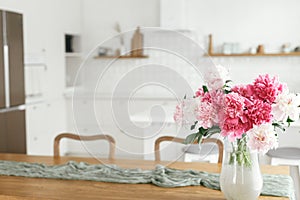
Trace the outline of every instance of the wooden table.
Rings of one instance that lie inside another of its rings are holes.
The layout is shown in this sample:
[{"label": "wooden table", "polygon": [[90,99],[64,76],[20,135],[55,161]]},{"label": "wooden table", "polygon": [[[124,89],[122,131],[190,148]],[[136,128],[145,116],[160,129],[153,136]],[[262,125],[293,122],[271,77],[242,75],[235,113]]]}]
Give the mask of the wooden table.
[{"label": "wooden table", "polygon": [[[87,199],[128,199],[132,200],[139,199],[192,199],[223,200],[225,199],[220,191],[210,189],[200,186],[194,186],[175,188],[163,188],[149,184],[122,184],[87,181],[61,180],[55,179],[32,178],[8,176],[0,176],[0,199]],[[203,163],[193,163],[175,162],[171,163],[167,162],[160,162],[140,160],[112,160],[102,159],[101,161],[105,163],[112,163],[122,167],[131,168],[153,169],[156,164],[161,164],[166,165],[169,167],[181,169],[191,169],[212,172],[220,172],[221,166],[217,164]],[[100,164],[99,160],[92,158],[85,158],[63,157],[59,159],[55,159],[49,156],[30,156],[18,154],[0,154],[0,160],[10,160],[26,162],[32,162],[43,163],[51,165],[56,164],[63,164],[70,160],[78,161],[82,161],[93,164]],[[274,174],[289,174],[289,169],[285,166],[262,166],[261,168],[263,173]],[[276,200],[289,198],[278,197],[262,196],[258,199],[272,199]]]}]

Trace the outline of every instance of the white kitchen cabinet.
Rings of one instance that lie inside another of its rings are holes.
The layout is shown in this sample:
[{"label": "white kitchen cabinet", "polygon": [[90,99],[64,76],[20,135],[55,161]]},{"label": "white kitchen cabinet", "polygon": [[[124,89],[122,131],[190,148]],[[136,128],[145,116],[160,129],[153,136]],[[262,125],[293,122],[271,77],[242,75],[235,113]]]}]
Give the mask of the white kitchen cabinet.
[{"label": "white kitchen cabinet", "polygon": [[[66,103],[67,125],[67,132],[70,132],[81,135],[89,135],[102,134],[98,127],[96,119],[93,116],[93,112],[91,112],[93,104],[91,100],[86,100],[83,98],[78,99],[73,102],[72,97],[68,95],[65,98]],[[62,140],[61,145],[62,149],[60,154],[78,156],[104,155],[108,154],[108,149],[109,149],[107,141],[87,141],[81,142],[83,141]]]},{"label": "white kitchen cabinet", "polygon": [[50,151],[49,145],[45,143],[47,142],[48,144],[49,138],[47,133],[46,122],[45,118],[40,116],[46,116],[46,104],[44,103],[40,103],[33,105],[27,106],[26,113],[26,117],[27,139],[27,153],[30,155],[41,155],[45,154],[49,155]]},{"label": "white kitchen cabinet", "polygon": [[[162,136],[172,136],[181,138],[185,138],[190,131],[185,128],[180,129],[176,124],[173,119],[173,115],[175,108],[176,102],[169,100],[170,101],[165,100],[161,106],[164,110],[165,116],[161,115],[160,111],[153,109],[152,112],[148,109],[144,110],[143,112],[139,112],[131,116],[131,120],[136,124],[141,127],[148,127],[144,128],[142,134],[145,139],[141,140],[143,148],[142,150],[143,154],[143,159],[150,160],[154,160],[154,144],[156,139]],[[183,160],[183,149],[185,145],[177,143],[167,142],[163,142],[160,147],[161,160],[170,160],[168,161],[177,160]]]},{"label": "white kitchen cabinet", "polygon": [[[154,143],[155,139],[163,135],[170,135],[177,136],[177,128],[172,118],[176,103],[174,100],[166,99],[137,98],[128,104],[127,98],[116,98],[114,102],[116,106],[125,106],[128,110],[129,115],[123,113],[118,109],[115,110],[117,116],[113,116],[112,103],[110,98],[104,96],[101,98],[96,98],[96,101],[90,98],[78,98],[73,103],[73,109],[72,106],[72,98],[66,98],[68,119],[68,130],[74,131],[82,135],[103,134],[108,134],[114,137],[116,141],[116,157],[120,158],[143,159],[154,159]],[[82,148],[82,145],[77,146],[67,142],[66,154],[73,155],[81,155],[85,154],[88,156],[87,150],[95,150],[93,144],[90,144],[88,148]],[[162,147],[162,157],[171,160],[182,154],[182,148],[171,148],[173,144],[166,147]],[[150,108],[155,105],[161,105],[166,111],[166,118],[162,119],[160,113],[154,112],[153,119],[151,117]],[[99,145],[97,149],[100,152],[105,152],[108,148],[105,146]],[[130,120],[132,124],[125,122],[126,120]],[[165,124],[160,123],[162,120],[166,122]],[[154,124],[150,124],[152,119]],[[151,132],[155,129],[156,133]],[[151,128],[144,128],[148,126]],[[163,127],[162,130],[158,128]]]},{"label": "white kitchen cabinet", "polygon": [[65,109],[65,104],[63,100],[56,101],[39,103],[32,105],[27,106],[26,113],[26,118],[27,140],[27,153],[30,155],[53,155],[53,145],[54,137],[58,134],[65,131],[66,122]]}]

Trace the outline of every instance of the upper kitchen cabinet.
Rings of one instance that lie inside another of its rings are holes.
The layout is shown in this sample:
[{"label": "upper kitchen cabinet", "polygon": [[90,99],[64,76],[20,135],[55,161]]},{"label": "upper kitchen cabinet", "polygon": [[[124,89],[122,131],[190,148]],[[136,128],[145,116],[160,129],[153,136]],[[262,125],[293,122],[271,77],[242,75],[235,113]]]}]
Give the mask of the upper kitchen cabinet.
[{"label": "upper kitchen cabinet", "polygon": [[0,108],[8,108],[21,105],[25,103],[24,73],[24,66],[23,43],[23,22],[22,15],[17,13],[6,11],[0,11],[0,50],[0,102]]},{"label": "upper kitchen cabinet", "polygon": [[24,67],[23,44],[23,22],[21,14],[5,11],[0,11],[1,20],[0,35],[1,39],[0,44],[1,48],[0,53],[0,80],[1,84],[0,89],[0,107],[9,107],[24,104],[25,100],[24,77]]},{"label": "upper kitchen cabinet", "polygon": [[11,12],[6,12],[6,18],[7,22],[6,26],[7,36],[7,43],[9,54],[10,55],[8,60],[10,68],[9,73],[10,96],[11,102],[10,102],[12,106],[23,104],[25,102],[25,98],[24,75],[24,56],[23,51],[24,47],[23,42],[23,23],[22,16],[23,15]]},{"label": "upper kitchen cabinet", "polygon": [[[4,108],[5,106],[5,89],[4,80],[5,82],[4,73],[4,62],[0,62],[0,108]],[[2,61],[4,60],[3,49],[3,39],[2,41],[3,35],[3,29],[2,31],[3,24],[2,11],[0,11],[0,60]]]}]

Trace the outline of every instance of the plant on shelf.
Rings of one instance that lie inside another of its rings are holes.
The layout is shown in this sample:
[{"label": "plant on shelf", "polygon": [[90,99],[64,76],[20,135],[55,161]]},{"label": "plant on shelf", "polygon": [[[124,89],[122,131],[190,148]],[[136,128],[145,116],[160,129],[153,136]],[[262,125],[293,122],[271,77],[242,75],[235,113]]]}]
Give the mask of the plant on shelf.
[{"label": "plant on shelf", "polygon": [[120,46],[119,53],[116,54],[119,54],[118,57],[119,55],[124,56],[126,54],[126,50],[124,40],[124,36],[122,32],[120,24],[117,22],[115,25],[114,29],[118,32],[119,35],[118,36],[120,39]]}]

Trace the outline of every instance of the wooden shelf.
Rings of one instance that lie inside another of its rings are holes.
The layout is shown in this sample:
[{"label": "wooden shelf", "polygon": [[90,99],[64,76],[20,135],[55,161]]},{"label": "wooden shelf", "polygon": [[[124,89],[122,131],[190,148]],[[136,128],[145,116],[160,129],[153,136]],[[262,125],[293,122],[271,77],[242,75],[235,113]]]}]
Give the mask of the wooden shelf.
[{"label": "wooden shelf", "polygon": [[140,56],[133,56],[129,55],[126,55],[122,56],[96,56],[93,58],[98,59],[109,59],[113,58],[128,59],[141,59],[148,58],[150,57],[146,55]]},{"label": "wooden shelf", "polygon": [[205,56],[216,57],[259,57],[276,56],[300,56],[300,52],[291,52],[289,53],[267,53],[253,54],[247,53],[235,54],[231,54],[215,53],[210,53],[205,55]]},{"label": "wooden shelf", "polygon": [[257,54],[245,53],[233,54],[215,53],[213,51],[213,41],[211,33],[209,36],[209,40],[208,53],[203,56],[218,57],[266,57],[271,56],[269,57],[276,56],[278,57],[283,56],[300,56],[300,52],[293,52],[285,53],[281,52],[277,53],[255,53]]}]

